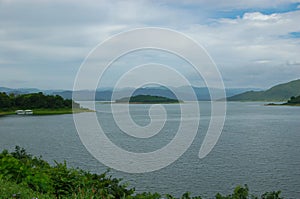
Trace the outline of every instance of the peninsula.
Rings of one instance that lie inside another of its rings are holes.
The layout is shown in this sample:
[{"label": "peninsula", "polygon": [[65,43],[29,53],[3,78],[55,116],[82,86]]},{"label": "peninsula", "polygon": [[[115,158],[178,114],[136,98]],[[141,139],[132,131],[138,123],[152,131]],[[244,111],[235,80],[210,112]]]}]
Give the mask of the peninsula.
[{"label": "peninsula", "polygon": [[281,106],[285,105],[290,106],[300,106],[300,95],[296,97],[293,96],[285,103],[280,104],[270,103],[266,105],[276,106],[280,105]]},{"label": "peninsula", "polygon": [[0,92],[0,116],[7,115],[16,114],[16,111],[20,111],[25,110],[30,111],[34,115],[46,115],[65,114],[69,114],[83,112],[87,112],[91,110],[82,108],[81,108],[79,104],[70,99],[64,99],[60,96],[56,95],[45,95],[41,92],[37,93],[23,94],[22,95],[8,94],[4,92]]}]

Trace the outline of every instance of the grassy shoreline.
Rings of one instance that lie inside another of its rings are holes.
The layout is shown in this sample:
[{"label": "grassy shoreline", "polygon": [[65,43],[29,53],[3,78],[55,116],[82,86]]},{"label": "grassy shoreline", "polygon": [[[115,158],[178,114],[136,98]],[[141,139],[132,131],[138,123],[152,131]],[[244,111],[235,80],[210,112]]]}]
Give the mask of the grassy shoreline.
[{"label": "grassy shoreline", "polygon": [[15,114],[15,112],[13,111],[0,111],[0,116],[11,115]]},{"label": "grassy shoreline", "polygon": [[55,110],[43,109],[39,109],[33,110],[33,115],[51,115],[68,114],[72,114],[86,112],[95,112],[89,109],[83,108],[79,108],[77,109],[59,109]]},{"label": "grassy shoreline", "polygon": [[[33,113],[32,115],[56,115],[67,114],[71,114],[87,112],[93,112],[95,111],[85,108],[77,108],[73,109],[69,108],[63,108],[59,109],[32,109]],[[0,116],[14,115],[16,114],[15,111],[2,111],[4,112],[0,112]]]},{"label": "grassy shoreline", "polygon": [[291,104],[285,103],[281,104],[269,103],[270,104],[265,104],[265,106],[300,106],[300,104]]}]

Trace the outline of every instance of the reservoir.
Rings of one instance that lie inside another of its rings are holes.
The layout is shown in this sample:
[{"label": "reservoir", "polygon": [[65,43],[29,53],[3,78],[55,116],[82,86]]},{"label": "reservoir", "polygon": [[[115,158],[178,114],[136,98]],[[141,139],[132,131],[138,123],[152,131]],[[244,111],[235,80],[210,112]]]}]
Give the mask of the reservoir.
[{"label": "reservoir", "polygon": [[[284,198],[300,198],[300,107],[278,106],[264,106],[264,102],[228,102],[226,119],[222,134],[212,151],[203,160],[197,157],[210,120],[210,102],[199,102],[201,111],[200,124],[197,134],[191,146],[180,158],[170,165],[154,172],[135,174],[126,173],[112,169],[110,173],[113,177],[122,178],[139,192],[147,191],[173,194],[178,197],[187,191],[194,195],[199,195],[205,198],[213,197],[217,192],[228,194],[232,192],[235,186],[247,184],[250,188],[250,192],[258,195],[264,192],[281,190]],[[30,116],[13,115],[0,117],[0,150],[6,149],[13,150],[16,145],[23,147],[30,153],[37,156],[41,156],[54,165],[54,160],[60,162],[66,160],[69,167],[77,167],[97,173],[105,172],[108,168],[92,156],[83,145],[76,130],[72,115]],[[116,124],[111,112],[110,104],[96,103],[97,116],[100,124],[105,131],[108,138],[117,145],[126,150],[138,153],[154,151],[168,144],[174,137],[181,121],[180,113],[180,104],[168,104],[164,105],[167,115],[167,119],[164,126],[160,132],[151,138],[143,139],[131,137],[121,131]],[[139,104],[130,104],[130,113],[133,120],[139,125],[145,126],[150,123],[149,110],[151,105]],[[92,113],[79,113],[83,115]]]}]

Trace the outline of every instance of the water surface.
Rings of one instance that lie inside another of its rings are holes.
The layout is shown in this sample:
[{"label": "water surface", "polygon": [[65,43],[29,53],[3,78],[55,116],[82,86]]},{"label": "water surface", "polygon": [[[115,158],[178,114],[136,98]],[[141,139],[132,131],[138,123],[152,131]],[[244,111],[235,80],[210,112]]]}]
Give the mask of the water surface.
[{"label": "water surface", "polygon": [[[274,106],[263,106],[263,103],[249,103],[229,102],[225,125],[219,140],[215,147],[209,155],[203,159],[198,159],[198,152],[209,123],[210,115],[210,102],[201,102],[201,116],[200,125],[197,136],[191,146],[177,161],[165,168],[151,173],[135,174],[129,174],[111,169],[111,174],[115,177],[122,177],[139,191],[147,191],[173,194],[177,196],[187,191],[195,195],[200,195],[206,198],[212,197],[218,192],[228,195],[236,185],[248,184],[252,193],[259,194],[266,191],[281,190],[286,198],[300,198],[300,192],[300,112],[300,107]],[[76,131],[72,115],[57,115],[53,116],[10,116],[0,117],[0,149],[13,149],[15,145],[19,145],[27,149],[27,151],[37,156],[41,155],[50,162],[67,160],[69,166],[78,167],[100,173],[108,168],[91,156],[82,144]],[[180,121],[180,112],[178,104],[166,105],[168,120],[160,133],[150,139],[143,140],[130,137],[124,133],[116,126],[111,114],[108,104],[97,104],[98,117],[109,138],[115,143],[126,150],[137,152],[146,152],[158,149],[170,142],[175,135]],[[149,105],[132,104],[130,109],[133,119],[140,125],[147,125],[150,121],[148,114]]]}]

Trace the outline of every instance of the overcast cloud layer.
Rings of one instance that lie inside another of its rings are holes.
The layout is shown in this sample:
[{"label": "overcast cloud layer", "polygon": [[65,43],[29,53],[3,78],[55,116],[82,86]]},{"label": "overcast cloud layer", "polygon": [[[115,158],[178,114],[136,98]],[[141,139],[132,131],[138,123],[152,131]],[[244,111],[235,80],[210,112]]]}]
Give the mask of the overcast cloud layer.
[{"label": "overcast cloud layer", "polygon": [[114,34],[134,28],[149,27],[155,27],[170,28],[181,32],[193,38],[206,49],[219,68],[226,87],[252,87],[267,88],[278,83],[300,78],[300,0],[271,0],[219,1],[215,0],[209,1],[160,1],[117,1],[41,0],[0,0],[0,86],[17,88],[22,87],[32,87],[46,89],[60,88],[65,89],[71,89],[78,69],[86,56],[96,45]]}]

